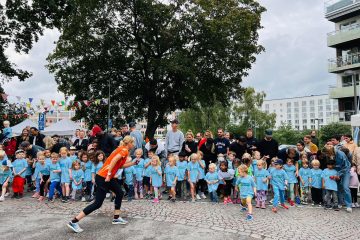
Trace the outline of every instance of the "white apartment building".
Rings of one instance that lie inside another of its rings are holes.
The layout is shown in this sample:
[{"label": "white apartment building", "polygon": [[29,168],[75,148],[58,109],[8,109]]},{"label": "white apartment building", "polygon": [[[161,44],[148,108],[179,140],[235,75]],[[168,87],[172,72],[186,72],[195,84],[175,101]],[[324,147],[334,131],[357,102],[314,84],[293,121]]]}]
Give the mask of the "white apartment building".
[{"label": "white apartment building", "polygon": [[288,98],[279,99],[265,100],[262,106],[262,110],[268,113],[276,113],[276,123],[275,127],[276,129],[282,125],[287,124],[291,125],[295,129],[301,130],[312,129],[319,129],[321,126],[326,125],[332,122],[338,122],[339,118],[338,101],[334,99],[330,99],[328,94],[321,95],[316,95]]}]

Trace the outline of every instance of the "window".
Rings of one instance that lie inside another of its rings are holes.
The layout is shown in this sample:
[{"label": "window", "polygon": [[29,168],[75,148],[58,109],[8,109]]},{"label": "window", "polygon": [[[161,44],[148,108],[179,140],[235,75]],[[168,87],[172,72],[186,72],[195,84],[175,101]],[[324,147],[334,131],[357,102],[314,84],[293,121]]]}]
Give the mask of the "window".
[{"label": "window", "polygon": [[315,129],[315,125],[311,125],[311,129]]},{"label": "window", "polygon": [[307,124],[307,119],[303,119],[303,124]]},{"label": "window", "polygon": [[265,109],[269,110],[267,109],[269,109],[269,104],[265,104]]},{"label": "window", "polygon": [[306,101],[302,101],[302,106],[306,106],[307,104],[307,102]]},{"label": "window", "polygon": [[315,107],[311,106],[313,107],[310,107],[310,111],[311,113],[315,112]]},{"label": "window", "polygon": [[295,129],[299,130],[299,125],[295,125]]},{"label": "window", "polygon": [[299,124],[299,120],[295,120],[295,124]]},{"label": "window", "polygon": [[307,108],[306,107],[302,107],[302,111],[304,114],[307,110]]},{"label": "window", "polygon": [[302,116],[303,118],[307,118],[307,113],[303,113]]},{"label": "window", "polygon": [[287,114],[287,119],[291,119],[292,118],[291,114]]},{"label": "window", "polygon": [[330,117],[331,116],[331,112],[326,112],[326,117]]},{"label": "window", "polygon": [[321,99],[318,100],[318,105],[322,105],[323,104],[323,100]]},{"label": "window", "polygon": [[287,108],[287,113],[291,113],[291,108]]},{"label": "window", "polygon": [[293,121],[289,120],[287,121],[290,126],[292,123],[292,122]]},{"label": "window", "polygon": [[314,106],[315,103],[314,100],[311,100],[310,102],[310,106]]},{"label": "window", "polygon": [[295,119],[299,119],[299,114],[297,113],[295,113]]},{"label": "window", "polygon": [[350,21],[340,24],[339,28],[341,29],[339,30],[346,30],[351,28],[354,27],[355,23],[356,25],[356,20],[351,20],[353,21]]},{"label": "window", "polygon": [[323,112],[319,112],[319,117],[322,118],[323,116]]},{"label": "window", "polygon": [[323,106],[318,106],[318,111],[323,111]]},{"label": "window", "polygon": [[[353,82],[352,75],[348,75],[350,76],[342,76],[342,87],[349,87],[353,86]],[[360,75],[356,74],[356,85],[359,85],[359,76]]]},{"label": "window", "polygon": [[310,123],[313,123],[311,124],[315,123],[315,119],[310,119]]},{"label": "window", "polygon": [[310,113],[310,118],[315,118],[315,113]]},{"label": "window", "polygon": [[291,106],[291,102],[287,102],[287,107],[290,108]]},{"label": "window", "polygon": [[294,107],[299,107],[299,102],[294,102]]},{"label": "window", "polygon": [[299,108],[294,108],[294,112],[297,113],[299,112]]},{"label": "window", "polygon": [[331,105],[326,105],[326,111],[331,111]]},{"label": "window", "polygon": [[307,130],[307,125],[303,125],[303,130]]}]

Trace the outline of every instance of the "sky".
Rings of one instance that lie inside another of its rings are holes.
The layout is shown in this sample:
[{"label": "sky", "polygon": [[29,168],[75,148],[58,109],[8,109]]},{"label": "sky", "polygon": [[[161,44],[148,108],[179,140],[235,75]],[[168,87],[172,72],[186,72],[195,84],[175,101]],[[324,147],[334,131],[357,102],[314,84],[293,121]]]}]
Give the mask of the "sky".
[{"label": "sky", "polygon": [[[260,0],[259,2],[267,9],[262,18],[263,29],[259,31],[260,36],[259,43],[264,46],[266,51],[257,56],[257,61],[249,72],[249,76],[244,79],[242,85],[245,87],[252,86],[258,91],[264,91],[267,95],[266,99],[312,95],[328,93],[329,86],[336,84],[335,75],[327,73],[327,59],[335,56],[335,50],[328,48],[326,42],[327,33],[334,30],[334,24],[324,19],[324,2],[320,0]],[[24,82],[13,80],[4,84],[5,92],[10,95],[9,102],[17,96],[21,96],[25,98],[43,99],[47,101],[54,100],[59,101],[65,98],[58,90],[54,78],[45,67],[47,63],[46,58],[55,48],[55,43],[60,34],[55,30],[46,30],[39,42],[35,43],[33,48],[29,54],[17,54],[12,49],[7,50],[10,60],[15,63],[18,67],[32,72],[33,76]]]}]

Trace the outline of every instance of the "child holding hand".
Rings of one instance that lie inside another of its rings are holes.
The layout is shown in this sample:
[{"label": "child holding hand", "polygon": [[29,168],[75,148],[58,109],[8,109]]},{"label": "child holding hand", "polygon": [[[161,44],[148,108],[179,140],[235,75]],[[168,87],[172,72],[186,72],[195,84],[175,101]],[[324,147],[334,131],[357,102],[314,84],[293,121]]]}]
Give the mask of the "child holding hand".
[{"label": "child holding hand", "polygon": [[256,208],[260,208],[265,209],[266,207],[265,203],[266,199],[266,193],[268,189],[268,182],[269,172],[265,169],[266,163],[265,161],[261,160],[257,160],[257,165],[254,177],[255,177],[256,187],[257,185],[256,204]]},{"label": "child holding hand", "polygon": [[161,163],[159,157],[156,155],[155,154],[152,158],[151,162],[151,166],[149,166],[150,176],[150,182],[152,186],[154,189],[155,199],[154,197],[153,203],[159,203],[159,197],[160,199],[159,193],[159,189],[162,185],[162,176]]},{"label": "child holding hand", "polygon": [[216,171],[216,164],[212,163],[209,166],[209,172],[206,174],[205,179],[208,185],[208,189],[210,196],[210,198],[211,202],[216,203],[218,202],[217,190],[219,185],[219,179],[218,174]]},{"label": "child holding hand", "polygon": [[247,217],[246,215],[246,220],[249,221],[253,220],[252,204],[251,202],[253,197],[256,196],[256,186],[253,177],[249,176],[248,173],[248,167],[243,164],[238,167],[239,176],[241,176],[237,179],[236,186],[239,190],[243,208],[240,210],[244,212],[248,210]]}]

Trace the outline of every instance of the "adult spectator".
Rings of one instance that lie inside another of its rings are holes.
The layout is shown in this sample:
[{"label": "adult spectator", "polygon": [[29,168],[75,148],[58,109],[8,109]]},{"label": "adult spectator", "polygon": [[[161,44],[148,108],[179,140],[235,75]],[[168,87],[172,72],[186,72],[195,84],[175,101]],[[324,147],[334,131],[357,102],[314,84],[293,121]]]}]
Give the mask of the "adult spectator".
[{"label": "adult spectator", "polygon": [[25,141],[29,141],[30,133],[29,135],[29,130],[26,128],[25,127],[22,131],[21,135],[17,137],[17,144],[16,149],[18,149],[21,143]]},{"label": "adult spectator", "polygon": [[198,144],[198,148],[200,149],[202,145],[206,142],[208,138],[213,138],[213,135],[211,131],[210,130],[206,130],[204,134],[204,137],[200,140]]},{"label": "adult spectator", "polygon": [[68,149],[70,148],[70,144],[65,140],[61,138],[57,135],[53,135],[52,138],[54,140],[55,146],[54,144],[51,151],[56,153],[60,153],[59,152],[62,147],[66,147]]},{"label": "adult spectator", "polygon": [[319,140],[316,136],[316,131],[314,130],[312,130],[310,134],[312,143],[313,143],[317,146],[319,147]]},{"label": "adult spectator", "polygon": [[121,128],[121,134],[122,138],[123,138],[128,135],[130,135],[129,129],[127,124],[124,124]]},{"label": "adult spectator", "polygon": [[21,149],[27,152],[27,155],[31,157],[33,159],[37,158],[37,153],[46,150],[43,147],[35,145],[30,144],[30,142],[25,141],[21,143],[20,148]]},{"label": "adult spectator", "polygon": [[99,149],[100,150],[104,152],[106,156],[108,156],[115,150],[117,146],[115,141],[113,137],[109,134],[104,132],[98,125],[94,125],[94,126],[92,129],[93,136],[97,138],[95,139],[98,139]]},{"label": "adult spectator", "polygon": [[81,129],[76,129],[74,136],[71,138],[71,142],[72,144],[79,138],[80,130]]},{"label": "adult spectator", "polygon": [[52,137],[48,136],[46,136],[43,141],[44,141],[45,145],[45,149],[48,150],[52,150],[53,146],[54,148],[55,142]]},{"label": "adult spectator", "polygon": [[252,153],[256,148],[257,142],[258,142],[256,138],[254,137],[253,130],[252,128],[248,128],[246,134],[246,138],[247,150],[251,155]]},{"label": "adult spectator", "polygon": [[344,136],[344,140],[345,142],[344,147],[345,147],[349,150],[351,155],[354,153],[355,149],[356,147],[357,149],[357,145],[358,144],[354,143],[352,135],[348,134],[347,134],[345,135]]},{"label": "adult spectator", "polygon": [[305,144],[305,147],[310,151],[312,155],[316,155],[318,151],[318,146],[313,143],[312,144],[312,139],[310,135],[305,135],[303,139]]},{"label": "adult spectator", "polygon": [[41,134],[39,130],[35,127],[31,127],[30,130],[31,136],[29,137],[29,141],[32,145],[36,145],[41,147],[44,148],[45,148],[45,144],[43,140],[45,136],[46,135]]},{"label": "adult spectator", "polygon": [[230,141],[224,137],[224,132],[223,128],[218,128],[217,133],[218,137],[214,139],[215,147],[215,151],[217,155],[220,154],[227,155],[227,154],[229,150],[230,145]]},{"label": "adult spectator", "polygon": [[230,145],[229,150],[235,152],[236,156],[236,158],[241,159],[242,159],[243,154],[247,152],[247,148],[246,139],[244,136],[235,136],[236,140]]},{"label": "adult spectator", "polygon": [[184,142],[183,143],[181,151],[184,152],[185,152],[186,156],[190,157],[189,156],[194,153],[197,153],[198,149],[198,145],[197,144],[194,140],[194,136],[191,130],[189,130],[186,134],[186,138]]},{"label": "adult spectator", "polygon": [[143,142],[144,142],[142,134],[139,130],[136,129],[136,124],[135,122],[131,122],[129,123],[130,131],[130,136],[132,136],[135,140],[134,146],[133,150],[129,151],[131,152],[131,156],[134,157],[134,153],[136,149],[143,149]]},{"label": "adult spectator", "polygon": [[207,130],[205,133],[204,144],[203,142],[200,146],[199,144],[199,149],[202,153],[203,151],[203,159],[205,162],[206,166],[206,170],[207,170],[210,163],[216,163],[217,161],[217,156],[215,150],[216,147],[214,141],[213,136],[211,131]]},{"label": "adult spectator", "polygon": [[177,155],[180,151],[182,147],[184,140],[184,134],[179,130],[178,129],[178,125],[179,123],[177,119],[173,119],[175,120],[171,121],[171,130],[167,132],[165,141],[165,145],[167,153],[168,154],[175,154]]},{"label": "adult spectator", "polygon": [[360,180],[360,147],[356,147],[353,153],[352,162],[355,164],[359,180]]},{"label": "adult spectator", "polygon": [[195,141],[197,144],[198,146],[199,144],[202,139],[203,138],[202,133],[198,132],[199,133],[196,133]]},{"label": "adult spectator", "polygon": [[272,158],[277,156],[279,146],[277,141],[273,139],[273,135],[272,137],[273,132],[271,129],[267,129],[266,131],[265,129],[265,136],[258,144],[257,149],[261,154],[262,157],[265,157],[266,161],[268,166],[270,166]]},{"label": "adult spectator", "polygon": [[157,156],[159,156],[161,163],[165,163],[166,161],[166,153],[165,149],[164,144],[160,143],[155,139],[151,139],[145,146],[145,157],[148,157],[148,151],[152,150]]},{"label": "adult spectator", "polygon": [[335,148],[336,150],[340,150],[343,146],[343,143],[342,145],[341,140],[342,136],[340,135],[336,135],[334,136],[330,139],[330,140],[332,144]]},{"label": "adult spectator", "polygon": [[296,172],[298,175],[299,167],[298,163],[300,156],[296,148],[294,147],[289,146],[289,147],[284,148],[278,151],[278,155],[277,153],[278,158],[283,160],[283,162],[285,162],[289,159],[293,161],[293,163],[296,167]]},{"label": "adult spectator", "polygon": [[118,146],[123,138],[122,135],[121,137],[122,131],[121,130],[117,130],[114,138],[117,143]]},{"label": "adult spectator", "polygon": [[301,156],[305,154],[305,156],[306,154],[308,158],[310,158],[312,154],[311,154],[310,150],[308,150],[305,146],[305,145],[304,141],[300,140],[302,141],[298,141],[296,145],[296,149],[298,153],[299,156]]},{"label": "adult spectator", "polygon": [[85,138],[85,132],[84,130],[80,130],[78,136],[78,137],[75,141],[72,146],[76,147],[77,152],[82,150],[87,151],[87,146],[88,148],[89,143],[88,139]]},{"label": "adult spectator", "polygon": [[348,212],[352,212],[352,206],[351,195],[349,187],[350,177],[350,172],[351,164],[344,152],[340,150],[336,149],[336,148],[333,142],[332,144],[326,144],[324,150],[323,148],[323,153],[325,156],[327,160],[335,160],[336,164],[334,169],[338,171],[338,176],[340,177],[340,181],[337,181],[338,189],[338,198],[339,204],[340,206],[345,203]]}]

